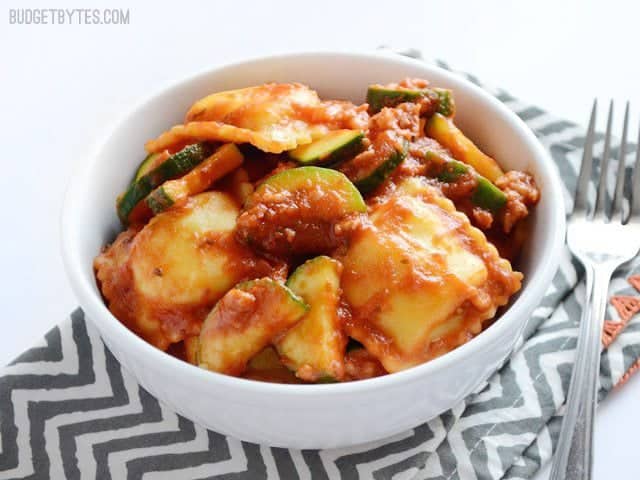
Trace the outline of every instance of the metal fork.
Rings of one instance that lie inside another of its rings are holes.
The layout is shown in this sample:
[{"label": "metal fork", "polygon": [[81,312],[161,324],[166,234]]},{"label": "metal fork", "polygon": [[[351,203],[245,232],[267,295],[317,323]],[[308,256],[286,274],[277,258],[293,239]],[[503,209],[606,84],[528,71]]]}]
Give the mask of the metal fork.
[{"label": "metal fork", "polygon": [[[550,480],[590,480],[592,476],[593,452],[593,423],[596,405],[600,358],[600,344],[607,299],[608,286],[613,272],[620,266],[635,257],[640,249],[640,147],[636,153],[631,182],[631,192],[625,192],[625,161],[629,112],[628,101],[625,111],[614,194],[610,208],[606,208],[607,190],[607,174],[611,149],[611,136],[613,112],[613,100],[609,107],[603,154],[600,163],[599,179],[596,184],[595,207],[588,209],[588,193],[591,177],[597,105],[594,100],[576,190],[573,211],[568,219],[567,242],[572,254],[584,265],[586,278],[585,302],[581,318],[575,363],[570,384],[565,414],[550,476]],[[628,215],[624,214],[624,198],[629,202]]]}]

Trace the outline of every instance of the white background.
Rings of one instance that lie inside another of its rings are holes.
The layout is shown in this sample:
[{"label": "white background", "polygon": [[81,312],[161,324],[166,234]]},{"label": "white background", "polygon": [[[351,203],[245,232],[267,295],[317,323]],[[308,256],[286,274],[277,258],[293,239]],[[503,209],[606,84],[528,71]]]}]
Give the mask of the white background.
[{"label": "white background", "polygon": [[[442,59],[520,97],[577,122],[585,123],[592,97],[634,101],[634,114],[640,112],[640,63],[636,52],[640,11],[633,1],[610,0],[605,2],[540,0],[534,2],[468,1],[295,1],[279,2],[230,0],[210,2],[179,1],[162,8],[159,1],[140,6],[129,0],[109,5],[103,2],[3,2],[0,12],[0,143],[2,147],[0,179],[2,206],[0,210],[0,300],[3,329],[0,338],[0,364],[5,364],[66,315],[77,305],[67,283],[59,253],[59,214],[65,186],[75,164],[83,162],[90,147],[128,107],[174,79],[230,61],[263,54],[312,49],[370,50],[380,45],[421,48],[426,56]],[[597,421],[595,479],[634,480],[640,479],[640,460],[637,447],[640,435],[640,374],[622,390],[613,394],[602,407]],[[9,25],[8,8],[74,8],[80,6],[130,8],[130,25]]]}]

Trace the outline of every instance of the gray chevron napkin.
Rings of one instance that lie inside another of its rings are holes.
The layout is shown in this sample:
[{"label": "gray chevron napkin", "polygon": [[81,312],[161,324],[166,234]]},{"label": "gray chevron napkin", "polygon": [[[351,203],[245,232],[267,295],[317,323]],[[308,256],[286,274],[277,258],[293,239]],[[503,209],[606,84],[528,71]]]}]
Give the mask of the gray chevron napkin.
[{"label": "gray chevron napkin", "polygon": [[[275,448],[247,443],[207,430],[173,412],[138,385],[133,377],[123,370],[80,310],[47,334],[44,339],[0,372],[0,479],[29,478],[71,478],[129,479],[190,478],[250,479],[270,478],[297,479],[414,479],[467,480],[528,479],[550,458],[556,441],[572,367],[583,288],[578,269],[565,250],[559,272],[528,324],[518,347],[508,363],[490,379],[483,389],[432,421],[385,440],[346,449],[317,451]],[[534,106],[522,103],[503,91],[482,85],[523,118],[551,153],[566,183],[567,205],[574,187],[584,130]],[[610,308],[604,337],[607,348],[602,352],[601,399],[640,363],[640,316],[622,319]],[[625,279],[640,271],[640,259],[616,276],[609,292],[633,311],[640,310],[639,293]],[[466,77],[479,84],[475,76]]]}]

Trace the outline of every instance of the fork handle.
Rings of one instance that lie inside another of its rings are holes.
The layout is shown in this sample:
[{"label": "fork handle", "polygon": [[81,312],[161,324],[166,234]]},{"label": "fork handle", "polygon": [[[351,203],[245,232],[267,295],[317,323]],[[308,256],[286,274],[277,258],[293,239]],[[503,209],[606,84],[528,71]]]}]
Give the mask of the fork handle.
[{"label": "fork handle", "polygon": [[613,269],[607,265],[594,265],[589,262],[585,262],[586,283],[585,302],[581,317],[575,362],[570,384],[564,417],[550,476],[550,480],[591,480],[593,460],[593,424],[597,399],[599,374],[601,337],[607,301],[607,292]]}]

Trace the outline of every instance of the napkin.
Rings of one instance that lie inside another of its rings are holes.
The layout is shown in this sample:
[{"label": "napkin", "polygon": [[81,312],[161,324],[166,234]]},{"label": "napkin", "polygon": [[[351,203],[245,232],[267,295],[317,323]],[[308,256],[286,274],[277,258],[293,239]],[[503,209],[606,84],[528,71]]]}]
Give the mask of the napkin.
[{"label": "napkin", "polygon": [[[579,321],[584,292],[581,268],[564,249],[559,270],[540,305],[536,308],[511,358],[477,392],[433,420],[388,439],[354,447],[329,450],[292,450],[248,443],[206,429],[182,417],[144,390],[117,362],[81,310],[76,311],[0,372],[0,479],[29,478],[87,478],[114,479],[205,478],[244,479],[276,478],[291,479],[390,479],[489,480],[530,478],[551,456],[557,439],[574,358]],[[604,327],[600,379],[600,400],[640,366],[640,317],[634,315],[640,307],[640,261],[635,261],[615,274],[610,291],[612,301]],[[552,155],[565,185],[565,203],[570,209],[585,132],[582,128],[513,97],[505,91],[481,84],[475,76],[459,73],[495,95],[525,121]],[[595,149],[597,155],[602,149],[601,137]]]}]

